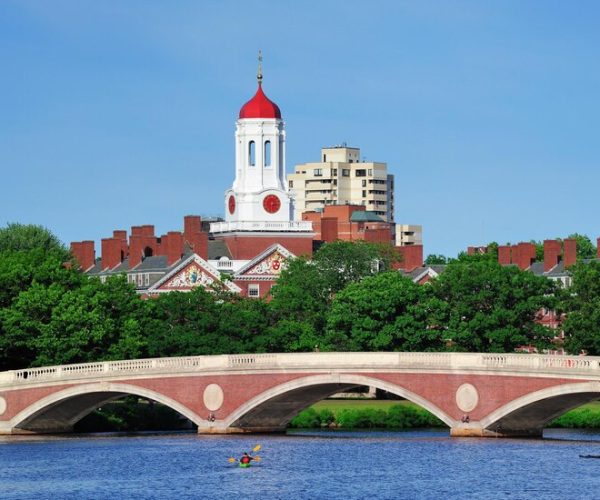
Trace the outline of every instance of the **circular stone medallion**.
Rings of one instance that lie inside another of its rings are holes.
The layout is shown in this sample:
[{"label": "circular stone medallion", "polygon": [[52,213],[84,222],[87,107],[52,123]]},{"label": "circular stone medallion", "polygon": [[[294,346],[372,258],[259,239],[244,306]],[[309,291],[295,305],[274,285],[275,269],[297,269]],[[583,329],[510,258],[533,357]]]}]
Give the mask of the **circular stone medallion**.
[{"label": "circular stone medallion", "polygon": [[7,408],[6,400],[4,398],[0,396],[0,415],[4,414]]},{"label": "circular stone medallion", "polygon": [[460,386],[457,390],[456,395],[456,403],[460,410],[465,412],[469,412],[473,410],[478,404],[479,397],[477,389],[471,384],[465,383]]},{"label": "circular stone medallion", "polygon": [[224,394],[222,389],[219,385],[215,384],[210,384],[205,388],[203,396],[203,400],[205,405],[208,410],[213,411],[219,410],[223,403],[224,398]]}]

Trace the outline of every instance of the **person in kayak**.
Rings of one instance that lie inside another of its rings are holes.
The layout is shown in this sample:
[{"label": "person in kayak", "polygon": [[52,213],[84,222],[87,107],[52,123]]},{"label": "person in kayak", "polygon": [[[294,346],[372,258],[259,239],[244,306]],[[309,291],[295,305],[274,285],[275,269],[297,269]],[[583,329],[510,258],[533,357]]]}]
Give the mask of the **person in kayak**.
[{"label": "person in kayak", "polygon": [[239,462],[242,464],[250,464],[251,461],[255,459],[246,452],[245,451],[243,455],[240,459]]}]

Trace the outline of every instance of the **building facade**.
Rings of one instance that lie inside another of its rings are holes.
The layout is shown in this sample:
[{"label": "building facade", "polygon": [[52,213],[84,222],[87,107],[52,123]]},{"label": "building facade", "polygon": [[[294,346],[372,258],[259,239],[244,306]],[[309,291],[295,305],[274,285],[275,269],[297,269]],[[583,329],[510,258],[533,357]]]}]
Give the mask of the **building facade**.
[{"label": "building facade", "polygon": [[368,162],[361,160],[360,149],[341,145],[321,149],[320,161],[297,165],[293,174],[288,175],[288,187],[295,195],[295,219],[300,220],[302,212],[319,210],[328,205],[362,205],[379,216],[386,222],[394,223],[394,176],[387,173],[387,164],[379,162]]},{"label": "building facade", "polygon": [[397,246],[402,246],[423,245],[422,229],[422,225],[395,224],[395,241]]}]

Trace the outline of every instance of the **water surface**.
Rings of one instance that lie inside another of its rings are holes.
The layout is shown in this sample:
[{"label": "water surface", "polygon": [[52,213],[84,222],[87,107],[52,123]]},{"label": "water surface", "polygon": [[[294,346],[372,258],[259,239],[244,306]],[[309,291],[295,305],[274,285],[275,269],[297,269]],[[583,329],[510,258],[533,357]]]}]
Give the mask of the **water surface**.
[{"label": "water surface", "polygon": [[[450,439],[447,431],[426,430],[406,432],[306,432],[285,435],[239,436],[199,436],[193,433],[134,435],[94,435],[59,437],[0,437],[0,499],[111,499],[130,498],[153,499],[224,499],[250,497],[262,499],[447,499],[509,499],[530,498],[557,499],[597,498],[600,484],[600,460],[579,458],[579,454],[600,454],[600,433],[559,430],[545,432],[544,440],[496,439]],[[227,460],[253,448],[258,443],[262,444],[261,460],[248,469],[241,469]]]}]

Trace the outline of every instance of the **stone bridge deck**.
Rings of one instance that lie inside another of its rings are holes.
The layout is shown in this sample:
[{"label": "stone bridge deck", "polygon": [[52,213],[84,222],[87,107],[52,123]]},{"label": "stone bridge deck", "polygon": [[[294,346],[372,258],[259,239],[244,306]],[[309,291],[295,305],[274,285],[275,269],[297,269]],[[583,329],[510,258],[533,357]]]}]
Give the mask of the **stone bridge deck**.
[{"label": "stone bridge deck", "polygon": [[259,432],[283,431],[289,422],[299,411],[332,394],[363,385],[376,387],[411,400],[434,414],[449,426],[453,436],[488,436],[541,435],[544,425],[565,411],[600,397],[600,358],[521,354],[421,353],[380,352],[376,353],[315,353],[224,355],[115,361],[34,368],[0,373],[0,434],[69,432],[77,421],[106,402],[132,394],[147,398],[169,406],[195,423],[200,433]]}]

